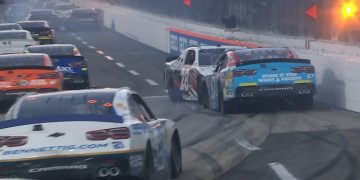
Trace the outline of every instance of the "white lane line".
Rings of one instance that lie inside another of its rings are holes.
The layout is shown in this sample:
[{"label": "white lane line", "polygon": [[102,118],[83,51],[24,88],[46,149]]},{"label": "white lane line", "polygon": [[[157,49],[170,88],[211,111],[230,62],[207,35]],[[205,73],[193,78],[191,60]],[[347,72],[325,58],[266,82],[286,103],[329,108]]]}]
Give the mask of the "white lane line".
[{"label": "white lane line", "polygon": [[268,164],[270,167],[277,175],[281,180],[299,180],[291,174],[281,163],[277,162],[274,163],[270,163]]},{"label": "white lane line", "polygon": [[249,142],[244,138],[240,138],[235,140],[238,145],[246,149],[251,151],[262,150],[262,149],[254,145]]},{"label": "white lane line", "polygon": [[128,70],[128,72],[135,76],[139,76],[140,74],[137,72],[133,70]]},{"label": "white lane line", "polygon": [[77,36],[75,38],[80,41],[82,40],[82,38]]},{"label": "white lane line", "polygon": [[168,90],[164,90],[165,93],[168,93]]},{"label": "white lane line", "polygon": [[115,59],[110,56],[105,56],[105,58],[107,58],[109,60],[113,60]]},{"label": "white lane line", "polygon": [[96,47],[92,46],[87,46],[91,49],[96,49]]},{"label": "white lane line", "polygon": [[120,63],[116,63],[116,65],[122,68],[126,67],[125,66],[124,64]]},{"label": "white lane line", "polygon": [[104,52],[99,50],[95,52],[99,53],[98,54],[104,55]]},{"label": "white lane line", "polygon": [[158,83],[151,79],[146,79],[144,80],[148,82],[147,83],[151,85],[151,86],[155,86],[160,85]]},{"label": "white lane line", "polygon": [[87,45],[89,44],[85,41],[83,41],[82,44]]}]

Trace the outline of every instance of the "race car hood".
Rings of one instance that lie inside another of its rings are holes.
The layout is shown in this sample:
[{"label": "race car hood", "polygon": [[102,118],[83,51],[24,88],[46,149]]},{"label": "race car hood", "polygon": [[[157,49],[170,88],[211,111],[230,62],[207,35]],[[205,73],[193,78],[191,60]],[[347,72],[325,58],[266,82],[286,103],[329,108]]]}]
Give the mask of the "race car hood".
[{"label": "race car hood", "polygon": [[89,132],[95,132],[99,133],[108,132],[109,129],[130,127],[125,125],[121,117],[113,115],[67,115],[69,116],[64,116],[33,118],[11,120],[0,122],[0,162],[6,162],[30,160],[55,157],[84,156],[89,155],[104,154],[119,153],[129,151],[130,147],[130,139],[113,139],[110,137],[104,139],[89,140]]},{"label": "race car hood", "polygon": [[216,67],[217,66],[214,65],[210,66],[200,66],[196,68],[199,73],[204,76],[206,76],[214,74],[214,71]]}]

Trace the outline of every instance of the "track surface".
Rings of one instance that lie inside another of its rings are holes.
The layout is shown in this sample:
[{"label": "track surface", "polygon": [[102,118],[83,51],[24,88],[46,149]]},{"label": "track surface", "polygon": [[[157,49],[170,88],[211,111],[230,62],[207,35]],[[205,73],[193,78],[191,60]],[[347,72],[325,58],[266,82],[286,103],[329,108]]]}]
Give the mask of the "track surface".
[{"label": "track surface", "polygon": [[[57,37],[59,43],[71,43],[77,45],[82,53],[89,61],[91,85],[99,87],[119,87],[128,86],[140,93],[147,101],[158,116],[174,119],[178,123],[181,134],[184,153],[184,172],[179,179],[206,179],[217,176],[219,180],[240,179],[253,180],[290,179],[320,179],[349,180],[358,179],[358,167],[360,148],[359,138],[360,134],[360,114],[334,108],[318,103],[312,111],[298,111],[289,102],[280,100],[261,103],[261,105],[252,107],[240,114],[226,116],[200,108],[194,103],[185,102],[179,103],[173,103],[169,101],[163,87],[163,65],[166,54],[109,30],[103,30],[99,32],[58,32]],[[209,150],[217,148],[223,152],[216,154]],[[202,161],[209,166],[199,167]],[[241,155],[234,157],[232,155],[240,152]],[[249,126],[253,123],[257,123],[259,125]],[[205,172],[201,169],[210,169]],[[221,143],[221,147],[215,146]]]}]

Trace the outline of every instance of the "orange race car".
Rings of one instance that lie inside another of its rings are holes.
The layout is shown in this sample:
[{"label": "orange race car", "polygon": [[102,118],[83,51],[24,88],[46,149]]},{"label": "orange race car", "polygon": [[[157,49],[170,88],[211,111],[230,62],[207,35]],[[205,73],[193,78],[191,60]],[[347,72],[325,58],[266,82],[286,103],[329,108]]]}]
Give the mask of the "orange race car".
[{"label": "orange race car", "polygon": [[63,78],[62,74],[54,67],[51,60],[47,54],[34,53],[32,54],[20,54],[4,55],[0,55],[0,101],[7,100],[11,100],[19,96],[31,93],[35,93],[50,92],[62,90],[62,86]]}]

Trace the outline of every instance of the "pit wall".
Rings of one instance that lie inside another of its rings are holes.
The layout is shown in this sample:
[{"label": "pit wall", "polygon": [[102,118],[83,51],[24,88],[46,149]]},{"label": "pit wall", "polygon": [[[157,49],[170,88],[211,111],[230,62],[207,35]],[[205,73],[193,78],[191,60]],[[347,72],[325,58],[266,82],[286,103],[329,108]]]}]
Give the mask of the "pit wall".
[{"label": "pit wall", "polygon": [[[170,47],[174,45],[172,40],[170,34],[177,34],[177,38],[182,38],[184,42],[191,45],[190,39],[196,39],[199,44],[208,44],[206,42],[216,39],[221,42],[229,39],[238,40],[234,43],[240,45],[243,43],[247,44],[264,46],[289,47],[295,51],[302,58],[311,59],[316,68],[318,85],[318,93],[315,98],[317,101],[353,111],[360,112],[360,48],[356,46],[347,45],[334,42],[307,39],[299,37],[289,37],[272,34],[257,34],[252,32],[236,31],[229,32],[221,28],[180,19],[176,19],[138,11],[94,0],[90,1],[86,0],[73,0],[81,7],[95,7],[104,10],[104,25],[108,28],[118,32],[133,39],[165,52],[169,53],[173,53]],[[171,32],[175,29],[182,31],[191,32],[184,35],[184,34]],[[180,51],[180,46],[184,49],[184,45],[178,45]],[[201,35],[194,37],[192,35]]]}]

